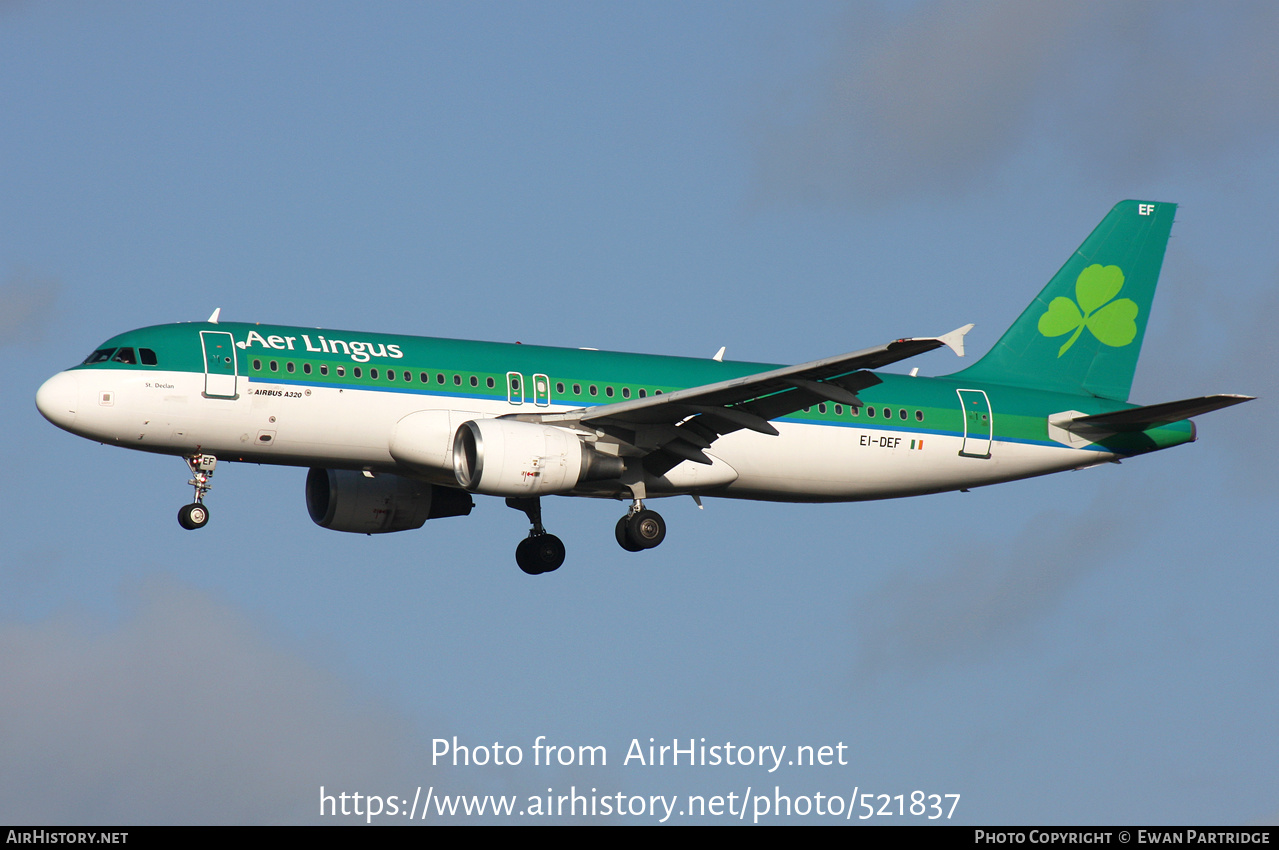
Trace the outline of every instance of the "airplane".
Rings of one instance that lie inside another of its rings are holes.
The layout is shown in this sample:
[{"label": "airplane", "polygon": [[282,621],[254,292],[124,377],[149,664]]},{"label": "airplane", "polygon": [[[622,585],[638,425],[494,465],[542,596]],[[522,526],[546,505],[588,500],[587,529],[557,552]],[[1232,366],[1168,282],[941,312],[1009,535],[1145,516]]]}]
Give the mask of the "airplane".
[{"label": "airplane", "polygon": [[1193,417],[1252,399],[1245,395],[1213,395],[1143,406],[1127,401],[1175,211],[1176,204],[1129,200],[1117,204],[986,355],[960,372],[933,378],[880,372],[887,365],[945,346],[961,357],[969,324],[938,337],[902,338],[872,348],[792,366],[705,359],[222,322],[219,307],[206,322],[168,324],[129,331],[103,342],[79,365],[50,377],[37,391],[36,407],[54,426],[104,444],[184,457],[195,499],[178,512],[182,528],[199,530],[210,519],[205,499],[218,460],[309,467],[304,495],[311,520],[326,529],[369,534],[418,529],[428,520],[470,514],[474,495],[499,496],[526,515],[532,528],[515,550],[518,567],[531,576],[556,570],[565,561],[565,545],[542,525],[541,496],[560,495],[631,500],[615,527],[615,539],[627,552],[645,551],[663,543],[667,523],[645,500],[682,495],[790,502],[848,502],[956,491],[1116,461],[1196,440]]}]

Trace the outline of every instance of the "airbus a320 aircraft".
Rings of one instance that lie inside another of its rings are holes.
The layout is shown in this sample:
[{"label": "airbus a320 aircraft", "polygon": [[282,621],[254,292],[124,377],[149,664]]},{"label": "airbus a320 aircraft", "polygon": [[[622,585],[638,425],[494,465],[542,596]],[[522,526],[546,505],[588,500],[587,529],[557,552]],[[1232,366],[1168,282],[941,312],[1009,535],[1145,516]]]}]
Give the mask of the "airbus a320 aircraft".
[{"label": "airbus a320 aircraft", "polygon": [[962,357],[965,326],[940,337],[900,339],[876,347],[792,366],[686,358],[221,322],[217,311],[204,323],[171,324],[130,331],[103,342],[82,364],[51,377],[37,392],[36,406],[56,426],[94,441],[183,457],[191,470],[195,501],[179,510],[180,525],[195,530],[207,524],[209,480],[219,460],[311,467],[304,486],[309,516],[325,529],[370,534],[420,528],[428,519],[467,515],[474,495],[501,496],[528,516],[532,529],[516,550],[516,562],[529,575],[556,570],[566,557],[562,542],[543,528],[540,496],[559,495],[630,499],[631,509],[616,523],[616,541],[631,553],[659,546],[667,525],[645,500],[676,495],[798,502],[860,501],[960,490],[1118,460],[1195,440],[1194,416],[1249,400],[1242,395],[1216,395],[1138,407],[1127,401],[1176,206],[1127,200],[1116,205],[987,355],[967,369],[936,379],[877,372],[882,367],[945,345]]}]

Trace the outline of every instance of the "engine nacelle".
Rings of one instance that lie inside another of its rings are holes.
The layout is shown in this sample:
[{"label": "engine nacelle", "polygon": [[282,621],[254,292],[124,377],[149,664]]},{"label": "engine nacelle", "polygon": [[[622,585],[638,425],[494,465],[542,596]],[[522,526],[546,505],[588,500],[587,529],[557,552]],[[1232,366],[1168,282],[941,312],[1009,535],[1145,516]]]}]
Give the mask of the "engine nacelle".
[{"label": "engine nacelle", "polygon": [[470,491],[490,495],[528,497],[568,492],[583,481],[619,478],[624,470],[624,461],[620,458],[603,454],[584,442],[576,433],[560,427],[507,419],[484,419],[465,422],[457,430],[453,444],[453,462],[456,479],[461,486]]},{"label": "engine nacelle", "polygon": [[467,420],[483,418],[480,413],[455,410],[438,409],[417,411],[406,416],[397,423],[388,443],[388,451],[396,461],[427,473],[442,473],[450,478],[453,471],[452,447],[455,434],[460,425]]},{"label": "engine nacelle", "polygon": [[437,486],[391,474],[379,474],[370,478],[356,471],[313,468],[308,471],[306,483],[306,501],[309,514],[315,523],[327,529],[364,534],[386,533],[419,528],[429,519],[468,515],[474,505],[469,494],[458,489]]}]

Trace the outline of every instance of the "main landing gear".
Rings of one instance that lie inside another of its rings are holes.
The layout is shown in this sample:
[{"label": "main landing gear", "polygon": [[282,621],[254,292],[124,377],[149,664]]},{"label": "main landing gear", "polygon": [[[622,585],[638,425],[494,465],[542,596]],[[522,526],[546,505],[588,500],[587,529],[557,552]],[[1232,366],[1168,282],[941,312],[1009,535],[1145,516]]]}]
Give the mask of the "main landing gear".
[{"label": "main landing gear", "polygon": [[658,512],[644,508],[642,499],[635,499],[629,512],[618,520],[615,529],[616,540],[623,549],[632,552],[637,552],[654,548],[662,543],[666,534],[666,523]]},{"label": "main landing gear", "polygon": [[[563,564],[565,557],[565,546],[558,537],[547,532],[541,522],[540,499],[536,497],[526,498],[506,498],[506,506],[525,512],[532,527],[527,537],[516,548],[516,560],[521,570],[530,575],[552,572]],[[629,512],[618,521],[615,531],[617,541],[626,551],[637,552],[654,548],[662,543],[666,534],[666,522],[657,512],[644,508],[642,499],[636,498]]]},{"label": "main landing gear", "polygon": [[521,570],[530,575],[536,575],[556,570],[563,564],[566,552],[564,545],[560,539],[554,535],[547,533],[541,522],[540,498],[506,498],[506,504],[510,507],[524,512],[533,526],[528,535],[516,548],[516,560]]},{"label": "main landing gear", "polygon": [[191,530],[199,529],[206,525],[209,519],[209,510],[203,503],[204,496],[212,488],[208,482],[216,466],[216,459],[213,455],[198,454],[184,457],[194,477],[187,483],[195,488],[195,501],[181,508],[178,513],[178,522],[184,529]]}]

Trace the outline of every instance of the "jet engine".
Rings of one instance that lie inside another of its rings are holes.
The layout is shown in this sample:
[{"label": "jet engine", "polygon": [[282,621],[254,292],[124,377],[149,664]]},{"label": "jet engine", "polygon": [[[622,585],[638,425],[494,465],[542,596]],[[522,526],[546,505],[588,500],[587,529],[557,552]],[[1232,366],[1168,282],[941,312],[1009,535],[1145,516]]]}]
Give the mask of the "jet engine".
[{"label": "jet engine", "polygon": [[470,495],[462,490],[434,485],[391,474],[379,474],[369,478],[357,471],[313,468],[308,471],[305,491],[308,511],[313,521],[324,528],[347,532],[371,534],[392,532],[420,528],[427,519],[468,515],[474,506]]},{"label": "jet engine", "polygon": [[396,461],[430,476],[443,474],[445,483],[451,481],[453,472],[452,448],[454,436],[462,423],[468,420],[483,418],[481,413],[456,410],[434,409],[417,411],[406,416],[397,423],[388,443],[389,452]]},{"label": "jet engine", "polygon": [[529,497],[569,492],[583,481],[616,479],[622,475],[625,465],[621,458],[601,453],[569,429],[509,419],[483,419],[464,422],[457,430],[453,443],[453,468],[458,483],[467,490],[483,494],[513,497]]}]

